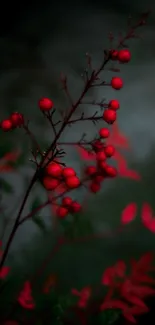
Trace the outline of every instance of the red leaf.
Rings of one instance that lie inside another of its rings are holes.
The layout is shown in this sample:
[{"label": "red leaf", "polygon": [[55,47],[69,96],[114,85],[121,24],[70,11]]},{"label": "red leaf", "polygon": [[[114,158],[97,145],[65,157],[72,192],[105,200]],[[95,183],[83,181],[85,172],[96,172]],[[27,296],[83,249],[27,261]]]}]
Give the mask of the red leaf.
[{"label": "red leaf", "polygon": [[155,294],[155,289],[150,288],[152,287],[144,286],[134,286],[132,292],[136,295],[141,298],[144,298]]},{"label": "red leaf", "polygon": [[55,286],[57,282],[57,276],[55,274],[51,274],[47,279],[44,284],[43,289],[44,294],[48,294],[51,288]]},{"label": "red leaf", "polygon": [[120,261],[117,262],[114,268],[115,268],[115,272],[118,277],[123,277],[125,274],[126,269],[126,265],[125,262],[120,260]]},{"label": "red leaf", "polygon": [[154,257],[153,253],[151,252],[147,252],[149,253],[145,253],[137,262],[137,264],[136,268],[138,268],[138,270],[145,272],[149,271],[151,267]]},{"label": "red leaf", "polygon": [[0,172],[10,172],[14,170],[13,166],[9,165],[9,162],[16,162],[16,161],[19,157],[21,153],[19,150],[15,150],[17,151],[6,153],[0,160]]},{"label": "red leaf", "polygon": [[144,313],[148,312],[149,308],[145,305],[145,307],[135,306],[134,306],[130,308],[130,313],[131,311],[132,315],[140,315]]},{"label": "red leaf", "polygon": [[132,314],[128,312],[123,312],[123,315],[125,319],[132,323],[136,323],[136,320]]},{"label": "red leaf", "polygon": [[87,161],[94,160],[96,158],[96,154],[94,152],[90,152],[81,146],[77,145],[76,147],[80,155],[83,160],[89,160]]},{"label": "red leaf", "polygon": [[108,145],[109,144],[113,144],[114,146],[119,148],[130,149],[130,145],[129,140],[123,133],[122,134],[118,126],[117,122],[115,122],[112,126],[110,134],[110,136],[107,140]]},{"label": "red leaf", "polygon": [[1,268],[3,269],[0,270],[0,279],[5,279],[8,274],[10,270],[10,267],[5,266]]},{"label": "red leaf", "polygon": [[142,223],[143,221],[144,225],[152,220],[153,215],[153,211],[150,205],[146,202],[144,202],[142,206],[141,215]]},{"label": "red leaf", "polygon": [[6,172],[10,172],[14,170],[15,169],[11,166],[7,165],[0,165],[0,172],[2,173]]},{"label": "red leaf", "polygon": [[134,305],[136,305],[142,307],[146,307],[145,303],[139,298],[137,296],[131,295],[126,295],[125,299]]},{"label": "red leaf", "polygon": [[136,216],[137,212],[137,207],[136,203],[132,202],[133,203],[128,204],[122,212],[121,217],[121,223],[126,224],[127,224],[134,220]]},{"label": "red leaf", "polygon": [[131,281],[128,277],[121,285],[120,290],[121,295],[126,298],[131,292],[133,288],[133,286]]},{"label": "red leaf", "polygon": [[155,284],[155,279],[153,279],[147,275],[143,274],[145,275],[139,273],[134,275],[133,274],[132,280],[136,282],[136,283],[140,283],[143,282],[141,283],[151,284]]},{"label": "red leaf", "polygon": [[128,307],[128,305],[124,302],[122,302],[122,301],[118,299],[119,300],[112,300],[107,302],[103,302],[100,307],[100,308],[102,311],[108,309],[116,308],[117,309],[122,309],[120,310],[125,311]]},{"label": "red leaf", "polygon": [[115,153],[113,157],[113,159],[115,159],[118,163],[118,172],[121,177],[125,177],[133,179],[138,181],[141,180],[141,176],[137,172],[133,170],[129,170],[128,168],[126,159],[117,151],[115,151]]},{"label": "red leaf", "polygon": [[17,151],[11,152],[6,153],[2,159],[3,159],[8,162],[14,162],[18,159],[21,154],[21,151],[19,150],[15,150]]},{"label": "red leaf", "polygon": [[26,281],[24,284],[24,286],[18,297],[18,302],[23,308],[28,309],[30,310],[35,308],[35,305],[32,295],[31,285],[29,281]]},{"label": "red leaf", "polygon": [[84,287],[81,291],[77,291],[79,290],[73,288],[71,291],[72,294],[79,297],[77,304],[79,306],[77,307],[84,308],[88,305],[87,304],[92,292],[91,287],[87,286],[89,287]]},{"label": "red leaf", "polygon": [[71,292],[72,294],[76,296],[80,296],[80,293],[77,289],[73,288],[72,287]]},{"label": "red leaf", "polygon": [[103,285],[108,285],[108,286],[113,284],[114,277],[115,275],[115,271],[113,267],[108,267],[110,268],[107,268],[104,272],[102,276],[101,283]]},{"label": "red leaf", "polygon": [[155,220],[151,220],[150,222],[146,223],[145,222],[145,227],[152,232],[155,233]]}]

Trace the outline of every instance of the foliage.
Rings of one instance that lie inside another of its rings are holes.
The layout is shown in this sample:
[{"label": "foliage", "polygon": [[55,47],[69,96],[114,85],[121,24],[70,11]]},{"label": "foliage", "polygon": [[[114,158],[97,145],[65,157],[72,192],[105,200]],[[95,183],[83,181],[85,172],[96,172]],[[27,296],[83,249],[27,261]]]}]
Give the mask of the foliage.
[{"label": "foliage", "polygon": [[[145,253],[137,260],[132,259],[129,266],[124,260],[119,260],[113,265],[105,269],[97,285],[88,284],[80,288],[73,287],[67,294],[61,292],[56,273],[48,274],[41,284],[40,280],[49,263],[63,246],[87,241],[96,238],[103,238],[105,234],[96,234],[90,219],[84,217],[84,210],[90,196],[100,191],[105,182],[113,179],[117,176],[141,182],[141,175],[129,167],[123,152],[131,150],[130,144],[125,135],[120,132],[116,118],[120,108],[120,103],[115,98],[109,101],[91,102],[84,100],[91,88],[111,86],[116,92],[124,86],[123,80],[117,74],[121,70],[113,64],[126,64],[131,60],[131,54],[126,44],[127,40],[137,37],[136,29],[144,25],[149,13],[144,13],[136,24],[129,27],[127,34],[119,40],[116,47],[104,50],[104,58],[99,68],[95,70],[91,57],[87,52],[86,56],[87,66],[82,75],[84,84],[83,89],[78,99],[74,101],[69,90],[67,77],[61,74],[61,82],[71,108],[63,112],[56,110],[53,100],[44,97],[39,100],[38,105],[43,116],[49,123],[54,135],[54,139],[46,148],[42,148],[43,143],[40,145],[24,116],[18,112],[13,112],[10,117],[1,121],[1,132],[14,132],[19,128],[24,131],[30,140],[32,157],[30,161],[35,165],[35,172],[27,189],[11,231],[4,247],[2,240],[0,253],[1,257],[0,264],[0,299],[5,302],[4,313],[0,317],[3,325],[34,324],[80,324],[84,325],[91,324],[94,318],[96,324],[113,324],[121,314],[128,322],[136,323],[137,316],[149,311],[146,302],[147,297],[155,294],[155,287],[153,257],[151,252]],[[34,274],[28,277],[21,275],[12,291],[8,289],[12,282],[10,266],[5,265],[15,236],[17,231],[27,220],[31,220],[41,231],[43,236],[48,236],[47,226],[40,216],[41,210],[49,205],[54,215],[53,226],[56,236],[56,243],[45,259]],[[85,132],[77,142],[61,142],[61,137],[66,128],[80,122],[84,124],[86,120],[95,125],[99,122],[107,123],[110,128],[102,127],[97,133],[96,137],[90,140]],[[26,159],[25,155],[18,149],[13,150],[9,147],[6,152],[2,145],[0,164],[0,174],[15,172]],[[121,215],[121,228],[117,229],[117,233],[137,217],[138,207],[135,202],[129,202],[123,209]],[[152,208],[148,202],[144,202],[141,211],[141,219],[143,226],[153,233],[155,232],[155,225]],[[84,165],[80,174],[65,162],[66,147],[70,147],[78,153]],[[36,195],[32,202],[30,212],[24,215],[26,204],[36,184],[41,185],[47,193],[48,199],[44,202]],[[90,117],[84,111],[79,118],[75,114],[79,106],[88,106],[99,108]],[[0,187],[4,194],[13,194],[13,187],[1,176],[0,181]],[[106,66],[112,64],[108,69],[116,74],[109,81],[104,81],[102,75]],[[83,195],[83,203],[72,198],[74,191],[82,191],[86,189],[88,196]],[[55,113],[60,114],[60,119],[56,120]],[[112,165],[109,164],[109,159],[114,159]],[[113,39],[111,33],[109,37],[110,43]],[[6,292],[8,297],[5,301]]]}]

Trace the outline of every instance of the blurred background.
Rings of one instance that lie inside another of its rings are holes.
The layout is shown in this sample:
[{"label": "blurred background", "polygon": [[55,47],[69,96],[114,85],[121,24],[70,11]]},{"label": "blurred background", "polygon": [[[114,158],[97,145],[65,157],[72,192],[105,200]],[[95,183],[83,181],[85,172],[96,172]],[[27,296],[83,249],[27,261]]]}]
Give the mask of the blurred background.
[{"label": "blurred background", "polygon": [[[140,173],[143,181],[139,182],[125,178],[119,178],[106,184],[100,193],[89,198],[87,202],[86,209],[80,216],[80,223],[83,230],[92,228],[97,233],[101,232],[106,234],[101,239],[89,241],[83,244],[66,245],[59,253],[50,267],[52,272],[59,274],[59,281],[65,289],[71,286],[80,286],[91,283],[96,283],[100,278],[104,268],[122,258],[129,260],[131,256],[138,256],[149,250],[154,250],[155,240],[155,235],[144,229],[140,224],[140,212],[142,204],[145,200],[155,209],[154,195],[155,191],[155,155],[154,151],[155,139],[155,111],[154,107],[155,99],[155,4],[153,0],[145,1],[122,0],[112,1],[84,1],[75,2],[63,1],[24,2],[7,4],[2,5],[0,27],[0,119],[7,118],[11,112],[18,111],[22,113],[31,120],[30,127],[36,135],[42,147],[46,148],[53,138],[52,132],[47,123],[43,118],[37,106],[38,100],[42,97],[49,97],[55,102],[55,107],[62,110],[68,108],[68,102],[61,89],[60,78],[61,71],[67,75],[71,92],[74,99],[78,98],[82,85],[80,75],[85,65],[85,53],[89,52],[92,56],[95,68],[102,62],[102,50],[109,46],[108,33],[113,31],[116,38],[127,30],[127,19],[130,14],[134,21],[144,10],[153,9],[146,26],[138,31],[142,38],[129,41],[130,48],[132,52],[132,59],[129,64],[121,66],[121,76],[124,81],[124,87],[121,91],[116,93],[108,87],[96,89],[89,93],[89,99],[98,100],[116,98],[120,100],[121,106],[118,116],[119,129],[128,137],[133,151],[125,153],[129,166]],[[14,219],[19,208],[19,203],[24,194],[27,185],[34,170],[33,164],[29,162],[31,143],[21,129],[9,134],[0,133],[0,156],[7,152],[19,149],[23,158],[24,165],[19,165],[16,172],[0,175],[1,179],[7,181],[13,188],[13,193],[6,188],[6,193],[2,195],[2,204],[5,209],[6,216]],[[10,263],[16,260],[23,265],[24,272],[33,266],[34,256],[41,262],[53,246],[56,234],[52,230],[52,217],[48,207],[40,214],[48,229],[45,235],[33,221],[26,222],[18,231],[11,248]],[[119,227],[121,212],[129,202],[136,202],[138,207],[138,217],[122,234],[116,234],[115,230]],[[90,123],[80,124],[68,129],[63,135],[63,142],[68,139],[79,140],[80,136],[79,130],[88,130],[88,136],[93,137],[100,126],[95,127]],[[47,199],[47,194],[39,185],[34,188],[25,209],[24,215],[29,211],[37,198],[41,202]],[[66,162],[80,171],[83,166],[76,151],[68,148]],[[78,192],[72,197],[82,200],[84,193]],[[109,80],[113,76],[113,72],[106,72],[104,76]],[[4,238],[5,244],[12,222],[7,228]],[[94,108],[87,106],[86,114],[92,113]],[[7,219],[3,218],[1,228]],[[79,108],[78,115],[83,108]]]}]

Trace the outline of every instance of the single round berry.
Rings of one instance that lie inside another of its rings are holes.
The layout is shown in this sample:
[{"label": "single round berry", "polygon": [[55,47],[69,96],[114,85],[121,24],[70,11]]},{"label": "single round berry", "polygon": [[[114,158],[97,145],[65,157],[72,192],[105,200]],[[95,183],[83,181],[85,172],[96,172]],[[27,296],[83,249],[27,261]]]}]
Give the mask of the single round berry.
[{"label": "single round berry", "polygon": [[67,177],[65,181],[67,186],[69,187],[67,188],[71,188],[70,189],[79,187],[80,183],[80,181],[78,177],[76,176],[70,176],[68,177]]},{"label": "single round berry", "polygon": [[111,50],[110,52],[110,56],[111,60],[115,61],[116,60],[118,59],[118,51],[116,50]]},{"label": "single round berry", "polygon": [[62,173],[64,177],[66,177],[75,176],[76,174],[75,170],[73,168],[69,167],[66,167],[64,168]]},{"label": "single round berry", "polygon": [[104,150],[106,157],[110,157],[109,158],[113,156],[115,152],[115,150],[114,146],[110,145],[107,145],[104,149]]},{"label": "single round berry", "polygon": [[121,107],[120,106],[119,101],[114,99],[115,100],[111,100],[108,105],[109,108],[116,111],[117,110]]},{"label": "single round berry", "polygon": [[92,182],[90,186],[90,191],[94,193],[97,193],[100,189],[101,188],[100,183],[96,182]]},{"label": "single round berry", "polygon": [[71,210],[71,212],[76,213],[80,212],[81,211],[81,207],[80,203],[76,202],[78,201],[73,201],[70,208]]},{"label": "single round berry", "polygon": [[53,162],[51,162],[46,168],[46,173],[51,176],[53,177],[57,177],[56,178],[61,176],[62,174],[62,170],[63,170],[61,165],[57,163]]},{"label": "single round berry", "polygon": [[23,115],[17,112],[15,112],[11,114],[10,119],[12,123],[13,127],[18,127],[22,125],[23,125],[24,121],[24,119]]},{"label": "single round berry", "polygon": [[43,182],[43,184],[46,189],[47,190],[49,191],[54,190],[58,187],[60,183],[59,180],[49,177],[44,177]]},{"label": "single round berry", "polygon": [[105,171],[107,176],[110,177],[116,177],[117,175],[117,169],[115,167],[111,166],[106,166]]},{"label": "single round berry", "polygon": [[129,50],[127,49],[121,49],[118,53],[118,60],[122,63],[128,63],[131,59],[131,54]]},{"label": "single round berry", "polygon": [[103,114],[103,120],[109,124],[113,124],[116,120],[117,116],[116,111],[115,111],[111,109],[106,109]]},{"label": "single round berry", "polygon": [[68,210],[66,207],[61,206],[59,207],[58,207],[56,212],[57,216],[58,217],[62,219],[66,217],[67,216],[69,211]]},{"label": "single round berry", "polygon": [[71,197],[64,197],[62,200],[62,205],[68,207],[70,207],[72,203],[73,202]]},{"label": "single round berry", "polygon": [[119,77],[113,77],[111,81],[111,85],[113,89],[114,88],[116,90],[120,90],[123,86],[123,82],[121,78]]},{"label": "single round berry", "polygon": [[91,176],[95,175],[97,172],[97,168],[94,166],[88,166],[85,171],[86,175]]},{"label": "single round berry", "polygon": [[52,109],[54,105],[52,100],[48,98],[45,97],[40,99],[38,105],[39,103],[39,106],[40,110],[44,112],[48,111]]},{"label": "single round berry", "polygon": [[0,123],[2,124],[0,125],[2,130],[6,132],[11,130],[13,128],[12,121],[8,119],[4,120]]},{"label": "single round berry", "polygon": [[96,155],[96,159],[100,161],[101,160],[102,161],[106,160],[106,156],[104,151],[99,151]]},{"label": "single round berry", "polygon": [[110,134],[110,132],[108,128],[102,128],[99,130],[99,134],[101,138],[108,138]]}]

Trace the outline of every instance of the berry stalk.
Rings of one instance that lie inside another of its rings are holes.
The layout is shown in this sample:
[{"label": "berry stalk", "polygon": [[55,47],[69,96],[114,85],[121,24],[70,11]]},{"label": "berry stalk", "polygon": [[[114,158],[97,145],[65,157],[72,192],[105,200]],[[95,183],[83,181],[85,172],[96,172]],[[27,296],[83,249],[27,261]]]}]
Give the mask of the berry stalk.
[{"label": "berry stalk", "polygon": [[[115,53],[111,50],[105,53],[105,57],[103,62],[97,71],[93,70],[89,79],[87,75],[87,80],[85,84],[84,88],[79,98],[75,103],[71,102],[71,108],[68,113],[67,117],[65,117],[59,130],[57,133],[55,132],[54,125],[52,125],[55,134],[55,138],[48,149],[45,154],[41,156],[41,162],[38,164],[37,169],[33,176],[25,194],[23,201],[20,208],[5,248],[0,264],[0,268],[3,266],[9,251],[12,242],[18,227],[20,223],[20,219],[26,203],[30,193],[34,185],[38,179],[40,175],[40,171],[48,166],[49,162],[50,161],[46,161],[50,153],[54,154],[53,153],[57,145],[57,143],[64,130],[70,123],[77,122],[78,120],[71,120],[72,116],[80,104],[90,88],[95,85],[95,82],[99,79],[99,75],[104,69],[106,65],[112,57]],[[136,36],[134,32],[140,26],[144,25],[147,14],[145,14],[139,22],[135,26],[131,27],[129,31],[125,37],[120,40],[118,46],[115,48],[125,47],[124,42],[127,40]],[[8,131],[16,125],[22,125],[23,121],[21,116],[17,114],[10,120],[6,120],[1,123],[1,127],[4,131]],[[111,120],[113,123],[116,119],[116,111],[113,109],[106,109],[103,114],[103,118],[108,124]],[[122,80],[118,77],[113,77],[110,84],[114,89],[118,90],[122,88],[123,84]],[[119,53],[119,59],[122,63],[129,62],[130,58],[128,50]],[[49,111],[51,108],[51,102],[49,101],[46,111]],[[99,84],[103,86],[108,84],[104,83]],[[109,166],[109,173],[111,172],[110,168],[113,168]],[[44,107],[44,103],[41,103],[42,107]],[[95,117],[89,119],[95,120]],[[30,132],[27,133],[31,136]]]}]

